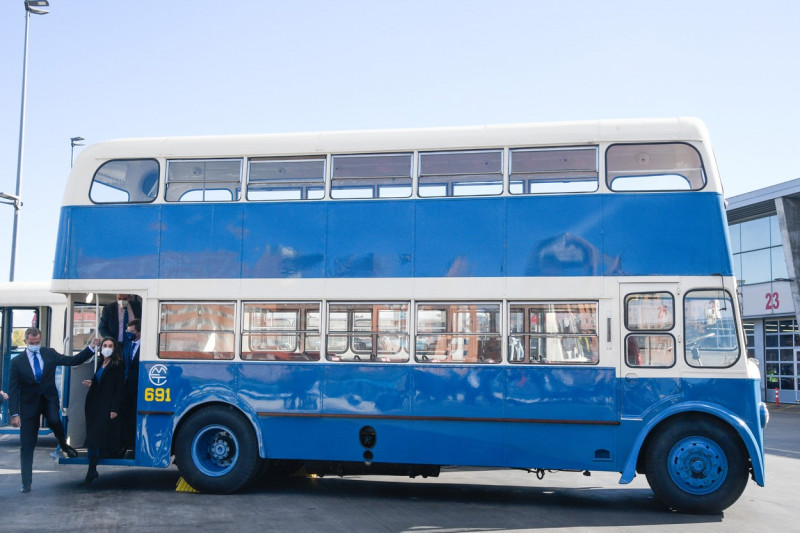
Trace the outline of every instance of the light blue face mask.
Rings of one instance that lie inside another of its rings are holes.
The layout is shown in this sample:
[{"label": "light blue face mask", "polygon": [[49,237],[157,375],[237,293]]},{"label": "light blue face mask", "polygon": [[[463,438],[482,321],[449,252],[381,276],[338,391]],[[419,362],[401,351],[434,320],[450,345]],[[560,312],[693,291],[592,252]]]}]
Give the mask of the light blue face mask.
[{"label": "light blue face mask", "polygon": [[40,346],[38,345],[29,345],[28,348],[29,351],[34,354],[39,353],[40,349]]}]

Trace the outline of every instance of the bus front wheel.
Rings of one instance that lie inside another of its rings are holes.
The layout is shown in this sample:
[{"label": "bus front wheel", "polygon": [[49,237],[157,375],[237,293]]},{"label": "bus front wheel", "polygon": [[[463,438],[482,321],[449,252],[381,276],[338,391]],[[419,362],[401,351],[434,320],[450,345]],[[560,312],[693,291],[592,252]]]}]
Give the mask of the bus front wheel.
[{"label": "bus front wheel", "polygon": [[245,487],[259,471],[260,463],[257,440],[251,425],[242,415],[231,408],[222,406],[213,406],[201,410],[191,415],[181,429],[176,439],[175,460],[180,474],[189,485],[201,492],[221,494],[232,493]]},{"label": "bus front wheel", "polygon": [[646,477],[653,492],[670,507],[680,512],[704,514],[719,513],[734,503],[742,493],[747,483],[749,470],[746,452],[739,436],[732,428],[716,420],[704,418],[699,418],[670,424],[654,436],[646,454]]}]

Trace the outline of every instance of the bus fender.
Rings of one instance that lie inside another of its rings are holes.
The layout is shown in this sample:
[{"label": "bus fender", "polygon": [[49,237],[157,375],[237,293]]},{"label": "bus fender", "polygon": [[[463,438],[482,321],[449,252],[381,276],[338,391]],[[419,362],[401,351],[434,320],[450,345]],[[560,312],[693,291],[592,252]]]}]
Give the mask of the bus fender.
[{"label": "bus fender", "polygon": [[190,414],[206,405],[215,404],[224,404],[235,408],[245,416],[253,429],[258,443],[259,453],[263,457],[265,453],[264,444],[260,426],[257,422],[257,418],[255,414],[247,403],[242,401],[238,396],[228,389],[220,389],[214,390],[204,389],[201,397],[198,390],[187,396],[183,402],[177,406],[174,414],[172,431],[170,435],[170,442],[165,444],[171,449],[175,433],[178,427],[186,418]]},{"label": "bus fender", "polygon": [[765,474],[763,456],[759,451],[760,447],[757,439],[744,421],[732,412],[717,405],[694,402],[687,402],[667,408],[657,416],[649,420],[640,431],[634,443],[623,470],[619,483],[624,484],[630,483],[636,475],[637,460],[644,442],[654,427],[664,420],[676,414],[688,412],[701,412],[713,415],[723,420],[732,426],[740,435],[747,449],[752,463],[754,478],[758,485],[763,486]]}]

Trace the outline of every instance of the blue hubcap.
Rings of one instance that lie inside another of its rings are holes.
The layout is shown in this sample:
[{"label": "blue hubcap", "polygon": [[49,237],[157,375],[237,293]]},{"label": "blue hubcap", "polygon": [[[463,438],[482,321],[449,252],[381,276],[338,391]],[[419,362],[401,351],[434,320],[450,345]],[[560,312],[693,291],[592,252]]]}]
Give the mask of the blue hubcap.
[{"label": "blue hubcap", "polygon": [[218,477],[227,474],[235,465],[238,459],[239,449],[238,441],[232,432],[227,427],[219,425],[209,425],[198,431],[193,440],[191,450],[193,462],[198,469],[207,476]]},{"label": "blue hubcap", "polygon": [[727,477],[728,467],[727,459],[724,452],[716,442],[705,437],[692,436],[684,438],[674,445],[670,451],[668,459],[668,466],[669,474],[673,482],[685,492],[696,495],[702,495],[709,494],[719,489]]}]

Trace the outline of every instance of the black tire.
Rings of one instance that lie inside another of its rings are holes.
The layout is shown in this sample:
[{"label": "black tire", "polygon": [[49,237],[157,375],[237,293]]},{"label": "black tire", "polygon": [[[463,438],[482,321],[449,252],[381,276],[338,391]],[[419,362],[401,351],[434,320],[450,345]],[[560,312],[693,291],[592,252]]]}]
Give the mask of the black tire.
[{"label": "black tire", "polygon": [[175,460],[180,474],[187,483],[199,491],[205,493],[226,494],[240,490],[253,480],[259,471],[260,463],[257,440],[252,427],[247,419],[231,407],[219,406],[211,406],[194,413],[182,426],[176,438],[175,451]]},{"label": "black tire", "polygon": [[734,429],[720,421],[706,416],[672,422],[653,436],[645,456],[646,478],[655,495],[671,508],[683,513],[706,514],[719,513],[734,503],[743,492],[749,478],[749,464],[747,452],[741,439]]}]

